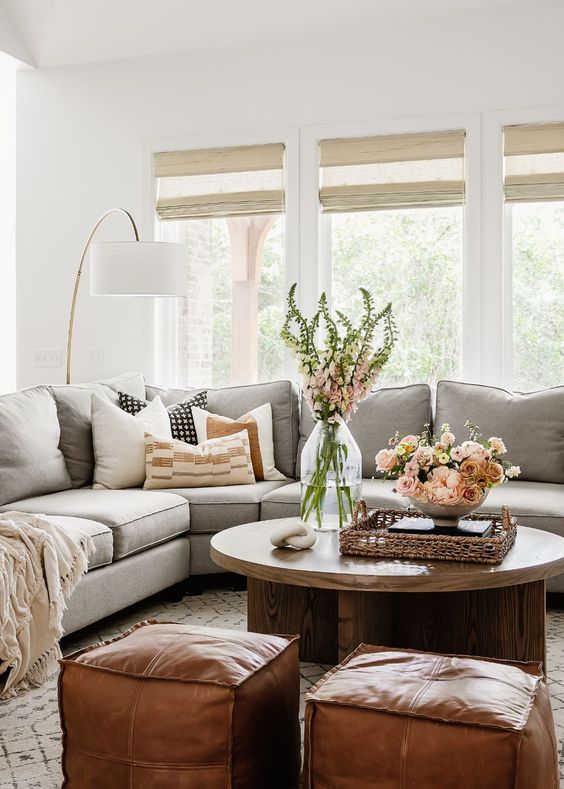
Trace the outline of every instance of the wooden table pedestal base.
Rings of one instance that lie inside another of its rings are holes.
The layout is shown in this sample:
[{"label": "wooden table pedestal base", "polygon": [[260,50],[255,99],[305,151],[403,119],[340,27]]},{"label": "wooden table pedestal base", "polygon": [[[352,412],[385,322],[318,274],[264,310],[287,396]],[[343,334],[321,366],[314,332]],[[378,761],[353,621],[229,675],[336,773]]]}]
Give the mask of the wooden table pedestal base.
[{"label": "wooden table pedestal base", "polygon": [[301,634],[300,658],[305,661],[335,665],[362,642],[393,647],[525,661],[545,661],[545,580],[498,588],[463,591],[423,593],[350,591],[294,586],[253,579],[248,577],[248,630],[267,634]]}]

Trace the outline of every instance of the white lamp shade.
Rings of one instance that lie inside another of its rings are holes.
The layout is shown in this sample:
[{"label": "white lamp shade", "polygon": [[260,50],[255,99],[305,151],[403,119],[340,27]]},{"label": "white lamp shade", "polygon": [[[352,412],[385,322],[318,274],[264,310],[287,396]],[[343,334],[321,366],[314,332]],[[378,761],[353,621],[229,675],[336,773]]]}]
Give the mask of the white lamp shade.
[{"label": "white lamp shade", "polygon": [[185,263],[186,249],[185,245],[167,242],[132,242],[92,243],[90,253],[91,275],[91,295],[149,296],[154,297],[171,296],[182,297],[186,296],[185,275]]}]

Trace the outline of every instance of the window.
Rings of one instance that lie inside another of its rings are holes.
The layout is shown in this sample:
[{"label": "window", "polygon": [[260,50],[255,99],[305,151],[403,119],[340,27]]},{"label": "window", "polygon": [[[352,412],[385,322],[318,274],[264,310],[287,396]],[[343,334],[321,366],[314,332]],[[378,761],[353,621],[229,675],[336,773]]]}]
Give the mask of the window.
[{"label": "window", "polygon": [[177,312],[175,384],[189,386],[221,386],[265,381],[283,377],[284,351],[278,336],[282,324],[285,301],[284,256],[285,224],[285,198],[283,164],[284,147],[281,143],[254,146],[159,153],[155,157],[155,174],[158,179],[157,211],[163,240],[177,240],[187,244],[186,275],[186,298],[180,302]]},{"label": "window", "polygon": [[504,132],[505,174],[504,179],[507,218],[509,265],[511,276],[510,318],[511,328],[512,388],[525,391],[562,384],[564,377],[564,311],[562,307],[564,296],[564,123],[507,126]]},{"label": "window", "polygon": [[332,307],[348,311],[358,300],[358,288],[361,284],[369,289],[379,305],[392,301],[399,332],[398,342],[379,382],[386,385],[425,381],[432,383],[443,377],[459,377],[461,371],[463,221],[464,183],[464,131],[325,140],[320,145],[321,180],[320,201],[324,213],[330,258]]}]

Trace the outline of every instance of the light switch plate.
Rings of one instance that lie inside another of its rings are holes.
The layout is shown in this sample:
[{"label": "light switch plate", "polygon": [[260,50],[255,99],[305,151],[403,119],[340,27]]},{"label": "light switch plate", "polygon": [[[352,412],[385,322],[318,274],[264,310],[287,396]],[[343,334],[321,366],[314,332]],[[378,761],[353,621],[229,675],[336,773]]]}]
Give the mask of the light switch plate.
[{"label": "light switch plate", "polygon": [[104,362],[104,352],[102,348],[92,348],[88,350],[88,364],[91,366],[103,366]]},{"label": "light switch plate", "polygon": [[33,353],[35,367],[60,367],[62,363],[62,349],[35,349]]}]

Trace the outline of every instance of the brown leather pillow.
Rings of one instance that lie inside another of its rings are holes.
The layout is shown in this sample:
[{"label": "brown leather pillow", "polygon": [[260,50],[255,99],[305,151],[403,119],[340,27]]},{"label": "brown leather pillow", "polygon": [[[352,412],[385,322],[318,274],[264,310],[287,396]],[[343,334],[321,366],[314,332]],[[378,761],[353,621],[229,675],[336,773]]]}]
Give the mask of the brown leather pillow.
[{"label": "brown leather pillow", "polygon": [[212,413],[194,406],[192,412],[199,443],[210,439],[228,436],[246,430],[249,437],[250,451],[254,474],[257,481],[268,480],[284,480],[285,478],[274,466],[274,449],[272,435],[272,412],[271,405],[267,403],[243,415],[236,420]]}]

